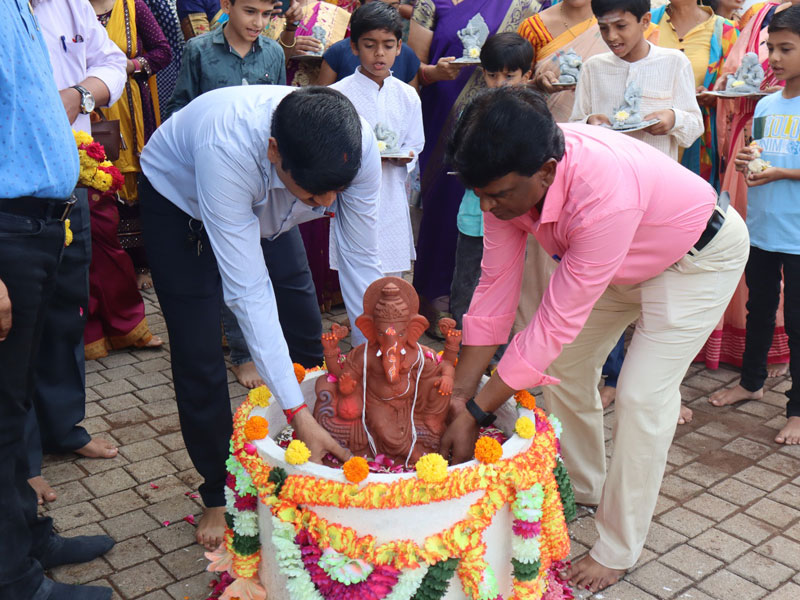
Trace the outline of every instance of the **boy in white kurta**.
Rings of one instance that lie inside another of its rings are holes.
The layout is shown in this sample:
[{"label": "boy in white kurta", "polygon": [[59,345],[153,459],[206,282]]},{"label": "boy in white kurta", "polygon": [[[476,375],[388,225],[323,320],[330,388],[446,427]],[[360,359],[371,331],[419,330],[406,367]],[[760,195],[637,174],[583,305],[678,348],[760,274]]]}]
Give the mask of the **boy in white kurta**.
[{"label": "boy in white kurta", "polygon": [[[359,114],[369,123],[377,134],[382,156],[382,180],[378,223],[379,235],[378,249],[382,272],[386,275],[400,275],[411,268],[415,255],[406,188],[406,181],[424,145],[421,105],[417,92],[409,85],[393,77],[390,70],[401,49],[402,20],[395,8],[382,2],[371,2],[358,9],[351,19],[351,47],[362,63],[356,72],[331,86],[345,95],[354,105]],[[331,268],[336,269],[334,247],[335,239],[331,237]]]}]

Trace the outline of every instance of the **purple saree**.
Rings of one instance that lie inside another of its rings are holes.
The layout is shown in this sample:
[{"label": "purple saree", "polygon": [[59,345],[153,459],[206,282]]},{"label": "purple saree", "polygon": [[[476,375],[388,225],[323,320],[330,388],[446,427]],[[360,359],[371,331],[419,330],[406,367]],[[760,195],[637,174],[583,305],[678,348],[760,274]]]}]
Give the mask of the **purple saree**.
[{"label": "purple saree", "polygon": [[[414,284],[420,296],[422,306],[432,315],[431,305],[437,298],[449,296],[452,274],[454,269],[457,234],[456,215],[465,190],[456,177],[447,175],[444,154],[449,133],[457,116],[466,104],[484,85],[479,70],[474,67],[465,67],[456,80],[439,82],[423,87],[421,94],[426,145],[420,157],[421,177],[421,192],[423,212],[417,247],[417,258],[414,269]],[[463,48],[457,34],[475,14],[481,13],[491,33],[515,31],[523,20],[538,12],[540,4],[535,0],[464,0],[457,4],[450,0],[419,0],[415,9],[413,18],[417,23],[434,32],[427,63],[434,64],[442,57],[462,55]]]}]

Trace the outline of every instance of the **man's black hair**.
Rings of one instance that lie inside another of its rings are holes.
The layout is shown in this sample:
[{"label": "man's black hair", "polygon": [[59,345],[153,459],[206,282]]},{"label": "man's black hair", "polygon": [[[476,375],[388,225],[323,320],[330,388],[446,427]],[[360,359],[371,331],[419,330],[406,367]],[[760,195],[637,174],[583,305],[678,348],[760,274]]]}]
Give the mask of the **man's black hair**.
[{"label": "man's black hair", "polygon": [[488,72],[493,73],[501,72],[505,69],[509,72],[513,72],[519,69],[523,74],[531,70],[534,58],[534,51],[531,43],[515,32],[506,32],[493,35],[488,38],[481,50],[480,58],[483,69]]},{"label": "man's black hair", "polygon": [[448,144],[447,160],[459,174],[462,181],[468,188],[483,187],[511,172],[532,177],[550,157],[560,161],[564,153],[564,138],[548,109],[544,96],[521,85],[487,90],[480,93],[466,106],[458,120]]},{"label": "man's black hair", "polygon": [[595,17],[599,18],[611,12],[615,11],[630,12],[636,17],[637,21],[641,21],[642,17],[651,10],[650,0],[591,0],[592,11]]},{"label": "man's black hair", "polygon": [[272,115],[271,134],[275,139],[282,159],[281,166],[301,188],[312,194],[320,194],[345,188],[352,182],[361,166],[362,146],[362,131],[360,118],[351,102],[341,93],[326,87],[309,86],[289,94],[279,104]]},{"label": "man's black hair", "polygon": [[773,17],[768,27],[768,33],[783,31],[788,31],[800,36],[800,6],[794,5],[784,10],[776,13]]},{"label": "man's black hair", "polygon": [[377,0],[363,5],[354,12],[350,21],[350,39],[352,44],[357,44],[360,38],[369,31],[380,30],[387,31],[395,36],[398,41],[402,38],[403,28],[403,22],[398,10],[393,6]]}]

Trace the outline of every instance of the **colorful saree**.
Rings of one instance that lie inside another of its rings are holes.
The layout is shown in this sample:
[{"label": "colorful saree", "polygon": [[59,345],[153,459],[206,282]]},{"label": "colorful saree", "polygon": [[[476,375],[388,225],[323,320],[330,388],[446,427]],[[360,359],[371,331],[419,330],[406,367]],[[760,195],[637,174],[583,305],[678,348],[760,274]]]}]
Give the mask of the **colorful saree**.
[{"label": "colorful saree", "polygon": [[[716,109],[701,107],[704,124],[704,132],[692,146],[684,150],[681,160],[682,164],[705,179],[718,190],[719,188],[719,158],[717,144]],[[708,62],[702,84],[707,89],[712,90],[720,74],[725,61],[738,36],[738,31],[732,22],[721,17],[713,16],[714,21],[710,33]],[[651,11],[653,23],[659,25],[664,21],[667,4]],[[665,29],[659,39],[659,45],[663,47],[676,47],[669,43]]]},{"label": "colorful saree", "polygon": [[[722,190],[729,192],[732,206],[745,218],[747,210],[747,187],[741,174],[736,171],[732,163],[733,159],[751,138],[752,119],[756,103],[756,99],[722,99],[718,100],[717,125],[721,155]],[[746,309],[748,290],[743,276],[722,320],[710,337],[697,359],[704,362],[707,368],[716,369],[721,362],[741,367],[745,343]],[[769,66],[766,44],[767,27],[779,4],[775,3],[761,4],[756,14],[749,19],[727,59],[720,75],[723,79],[737,70],[745,53],[754,52],[758,54],[766,76],[761,89],[767,89],[781,84],[774,77]],[[768,354],[768,364],[789,363],[788,337],[785,332],[783,321],[783,297],[777,313],[772,346]]]},{"label": "colorful saree", "polygon": [[[414,269],[414,285],[420,295],[422,310],[432,316],[436,311],[431,307],[437,298],[448,297],[454,268],[457,233],[456,216],[465,190],[456,177],[448,175],[444,157],[448,135],[456,119],[466,104],[483,86],[481,74],[475,67],[465,67],[455,80],[438,82],[422,88],[421,95],[426,145],[420,157],[422,206],[423,212],[417,247],[417,258]],[[538,0],[464,0],[456,5],[450,0],[418,0],[412,19],[423,27],[433,32],[427,63],[434,64],[442,57],[462,55],[463,48],[457,34],[475,14],[481,13],[491,33],[516,31],[522,21],[539,11]]]}]

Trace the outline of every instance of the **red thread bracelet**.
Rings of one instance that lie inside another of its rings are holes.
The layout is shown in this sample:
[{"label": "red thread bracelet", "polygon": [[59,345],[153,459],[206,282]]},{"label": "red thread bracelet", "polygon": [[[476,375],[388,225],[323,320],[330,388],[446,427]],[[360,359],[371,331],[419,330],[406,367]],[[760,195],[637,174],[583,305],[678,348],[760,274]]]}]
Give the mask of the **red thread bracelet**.
[{"label": "red thread bracelet", "polygon": [[294,418],[302,409],[307,408],[307,405],[304,403],[292,409],[286,409],[283,411],[286,418],[288,424],[290,424]]}]

